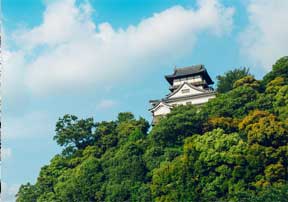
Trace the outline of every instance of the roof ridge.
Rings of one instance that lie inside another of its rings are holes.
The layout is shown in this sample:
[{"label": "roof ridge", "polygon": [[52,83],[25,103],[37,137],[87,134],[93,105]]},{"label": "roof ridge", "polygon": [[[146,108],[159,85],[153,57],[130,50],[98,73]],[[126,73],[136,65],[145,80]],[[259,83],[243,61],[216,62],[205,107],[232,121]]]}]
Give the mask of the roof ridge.
[{"label": "roof ridge", "polygon": [[194,68],[198,67],[205,68],[203,64],[196,64],[198,65],[194,65],[183,67],[176,67],[175,70],[181,70],[190,68]]}]

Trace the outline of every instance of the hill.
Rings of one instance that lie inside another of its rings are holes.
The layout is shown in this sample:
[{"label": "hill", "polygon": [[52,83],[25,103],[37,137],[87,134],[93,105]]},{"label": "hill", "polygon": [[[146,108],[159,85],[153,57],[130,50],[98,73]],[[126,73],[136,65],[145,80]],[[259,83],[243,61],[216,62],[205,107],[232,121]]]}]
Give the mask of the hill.
[{"label": "hill", "polygon": [[265,75],[262,80],[257,80],[250,74],[245,75],[234,82],[228,82],[228,87],[223,86],[227,76],[233,74],[233,70],[221,77],[221,90],[214,99],[199,108],[192,106],[178,106],[149,131],[149,123],[141,117],[137,119],[129,112],[120,113],[115,121],[94,122],[93,118],[81,119],[72,115],[66,115],[57,121],[55,140],[63,148],[63,152],[53,157],[48,165],[42,167],[36,183],[32,184],[28,183],[21,186],[17,195],[17,202],[90,202],[103,201],[110,202],[133,201],[142,202],[156,201],[160,202],[181,201],[185,202],[200,201],[288,201],[288,57],[283,57],[276,62],[271,72]]}]

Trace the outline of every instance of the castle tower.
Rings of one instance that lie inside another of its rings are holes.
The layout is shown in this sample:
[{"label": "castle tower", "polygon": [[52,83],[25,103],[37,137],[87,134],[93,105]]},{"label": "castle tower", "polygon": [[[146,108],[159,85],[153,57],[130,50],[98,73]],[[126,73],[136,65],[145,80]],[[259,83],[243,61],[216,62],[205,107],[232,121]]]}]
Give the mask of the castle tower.
[{"label": "castle tower", "polygon": [[150,110],[153,116],[153,124],[155,124],[160,116],[164,116],[169,113],[174,106],[191,104],[194,105],[200,105],[206,103],[210,99],[215,98],[215,91],[209,86],[214,83],[210,77],[204,65],[197,65],[193,66],[179,68],[175,68],[173,74],[165,76],[166,79],[170,85],[169,89],[170,93],[164,98],[159,100],[150,100],[152,107]]}]

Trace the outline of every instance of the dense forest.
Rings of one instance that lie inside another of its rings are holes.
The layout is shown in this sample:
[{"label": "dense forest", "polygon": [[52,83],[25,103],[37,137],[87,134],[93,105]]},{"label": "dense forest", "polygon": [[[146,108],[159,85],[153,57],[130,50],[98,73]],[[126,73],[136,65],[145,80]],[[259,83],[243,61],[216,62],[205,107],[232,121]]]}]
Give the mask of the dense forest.
[{"label": "dense forest", "polygon": [[226,72],[223,76],[217,76],[217,97],[200,107],[189,106],[179,106],[174,108],[170,114],[163,118],[152,128],[144,118],[135,118],[131,112],[121,112],[115,121],[94,122],[93,118],[81,119],[73,115],[66,115],[58,120],[54,140],[63,148],[62,152],[51,159],[50,164],[42,167],[35,184],[28,183],[20,187],[17,196],[17,202],[131,202],[145,202],[154,201],[161,202],[224,201],[259,201],[263,202],[280,201],[288,201],[288,57],[283,57],[274,64],[272,70],[264,76],[262,80],[256,80],[247,68],[240,68]]}]

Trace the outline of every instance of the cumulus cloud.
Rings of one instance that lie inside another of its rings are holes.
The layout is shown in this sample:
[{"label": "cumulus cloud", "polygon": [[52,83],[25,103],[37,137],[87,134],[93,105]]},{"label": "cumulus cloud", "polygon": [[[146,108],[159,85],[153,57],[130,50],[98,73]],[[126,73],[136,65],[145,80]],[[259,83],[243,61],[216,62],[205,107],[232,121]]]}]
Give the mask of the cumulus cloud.
[{"label": "cumulus cloud", "polygon": [[247,9],[249,19],[249,23],[244,32],[240,34],[240,38],[241,50],[243,55],[248,57],[254,65],[258,65],[265,69],[266,71],[271,69],[272,64],[278,59],[283,56],[288,54],[288,28],[287,24],[288,14],[288,1],[278,0],[250,0]]},{"label": "cumulus cloud", "polygon": [[1,185],[2,189],[1,194],[1,201],[6,202],[15,202],[15,196],[19,188],[19,185],[11,185],[11,186],[4,182],[2,182]]},{"label": "cumulus cloud", "polygon": [[2,149],[1,147],[1,159],[4,160],[5,160],[11,157],[12,153],[12,152],[11,148],[7,148],[3,147]]},{"label": "cumulus cloud", "polygon": [[[131,25],[126,28],[115,29],[107,22],[96,24],[92,19],[91,14],[93,9],[87,1],[77,6],[74,0],[64,0],[62,1],[48,1],[41,24],[30,29],[20,30],[14,33],[16,43],[18,47],[19,61],[24,58],[22,65],[16,64],[24,73],[24,86],[34,93],[39,94],[56,91],[73,90],[87,86],[103,86],[106,82],[110,84],[120,79],[125,79],[125,75],[141,71],[152,66],[160,65],[169,58],[168,64],[172,64],[173,59],[180,58],[192,50],[199,34],[206,32],[219,36],[229,32],[233,24],[233,8],[224,7],[216,0],[199,0],[196,8],[189,9],[179,6],[175,6],[158,13],[154,13],[151,17],[142,20],[136,25]],[[7,68],[11,67],[8,62]]]}]

